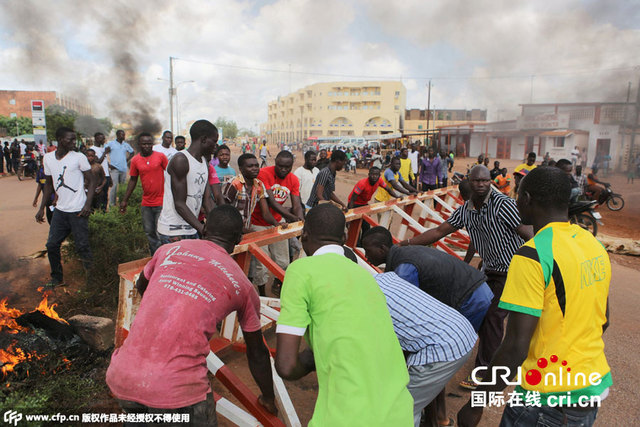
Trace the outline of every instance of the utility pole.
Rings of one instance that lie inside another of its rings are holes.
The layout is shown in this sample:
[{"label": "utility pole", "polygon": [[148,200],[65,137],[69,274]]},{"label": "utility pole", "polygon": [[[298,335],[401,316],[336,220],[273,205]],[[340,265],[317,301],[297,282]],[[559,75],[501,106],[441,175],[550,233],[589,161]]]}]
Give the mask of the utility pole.
[{"label": "utility pole", "polygon": [[633,161],[631,157],[634,153],[635,134],[636,134],[640,112],[640,79],[639,82],[636,92],[637,91],[636,101],[633,107],[633,115],[631,132],[631,136],[629,154],[629,161]]},{"label": "utility pole", "polygon": [[170,56],[170,75],[169,84],[170,82],[169,91],[170,113],[170,129],[172,134],[174,134],[174,101],[173,103],[175,92],[173,76],[173,61],[175,58]]},{"label": "utility pole", "polygon": [[[431,84],[431,80],[429,80],[428,87],[428,99],[426,116],[427,124],[426,122],[427,141],[429,141],[429,132],[430,112],[430,102]],[[429,145],[426,141],[425,145]]]},{"label": "utility pole", "polygon": [[534,79],[534,75],[531,75],[530,80],[530,103],[533,103],[533,89]]}]

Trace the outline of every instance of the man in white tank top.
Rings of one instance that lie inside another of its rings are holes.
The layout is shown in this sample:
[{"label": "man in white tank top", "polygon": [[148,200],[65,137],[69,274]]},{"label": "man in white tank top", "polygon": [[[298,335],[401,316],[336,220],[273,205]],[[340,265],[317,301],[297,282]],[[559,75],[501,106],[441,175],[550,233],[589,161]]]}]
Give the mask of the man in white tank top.
[{"label": "man in white tank top", "polygon": [[206,120],[197,120],[190,129],[192,143],[187,150],[180,151],[173,156],[165,172],[163,207],[159,218],[157,231],[162,244],[173,242],[184,239],[196,239],[203,234],[204,225],[198,221],[198,214],[203,203],[207,212],[212,206],[210,195],[207,190],[208,178],[208,168],[205,157],[211,155],[218,139],[218,130],[212,123]]}]

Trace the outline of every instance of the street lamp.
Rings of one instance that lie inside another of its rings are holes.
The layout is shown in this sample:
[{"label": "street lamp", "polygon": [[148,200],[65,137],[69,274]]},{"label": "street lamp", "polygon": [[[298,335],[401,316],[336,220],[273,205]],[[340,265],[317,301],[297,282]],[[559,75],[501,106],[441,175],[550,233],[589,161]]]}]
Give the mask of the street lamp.
[{"label": "street lamp", "polygon": [[170,120],[171,124],[170,123],[170,128],[173,134],[173,108],[174,106],[173,99],[175,95],[176,101],[176,113],[178,125],[178,133],[180,132],[179,128],[180,124],[177,95],[177,89],[181,83],[194,83],[194,80],[181,81],[176,84],[173,88],[170,80],[158,77],[157,76],[157,80],[161,81],[165,81],[169,83],[169,92],[170,106],[171,116]]}]

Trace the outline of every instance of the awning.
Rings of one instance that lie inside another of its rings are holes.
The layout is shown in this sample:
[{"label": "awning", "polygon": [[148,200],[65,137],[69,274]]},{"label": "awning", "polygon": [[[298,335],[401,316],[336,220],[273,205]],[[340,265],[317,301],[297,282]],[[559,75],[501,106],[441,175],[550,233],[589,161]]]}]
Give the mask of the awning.
[{"label": "awning", "polygon": [[573,134],[573,131],[569,130],[555,130],[551,131],[547,131],[543,132],[538,136],[560,137],[564,137],[569,136]]}]

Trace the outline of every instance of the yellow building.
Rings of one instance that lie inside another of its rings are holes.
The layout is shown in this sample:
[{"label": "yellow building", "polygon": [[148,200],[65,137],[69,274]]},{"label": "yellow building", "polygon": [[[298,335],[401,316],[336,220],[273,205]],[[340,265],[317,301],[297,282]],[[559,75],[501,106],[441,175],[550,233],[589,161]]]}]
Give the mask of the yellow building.
[{"label": "yellow building", "polygon": [[440,126],[453,126],[462,124],[477,123],[485,123],[487,115],[487,110],[474,109],[470,110],[458,109],[433,109],[429,110],[429,120],[427,120],[427,111],[419,109],[409,109],[405,111],[403,132],[405,135],[420,134],[429,132],[435,134]]},{"label": "yellow building", "polygon": [[267,141],[271,143],[302,141],[308,139],[336,138],[344,136],[371,136],[397,132],[401,129],[406,103],[406,89],[400,81],[371,81],[369,82],[339,82],[319,83],[308,86],[268,103],[268,120],[264,129]]}]

